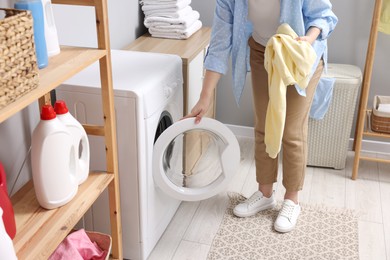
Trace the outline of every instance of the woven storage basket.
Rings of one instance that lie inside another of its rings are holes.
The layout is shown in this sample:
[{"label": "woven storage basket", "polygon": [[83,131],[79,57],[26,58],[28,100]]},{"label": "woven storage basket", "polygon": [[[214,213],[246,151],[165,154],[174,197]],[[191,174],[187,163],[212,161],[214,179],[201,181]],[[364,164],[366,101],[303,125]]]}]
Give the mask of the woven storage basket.
[{"label": "woven storage basket", "polygon": [[340,64],[328,63],[328,73],[323,75],[323,77],[331,77],[336,79],[333,91],[332,100],[329,108],[324,118],[320,120],[316,120],[309,118],[308,145],[308,160],[307,164],[310,166],[323,167],[327,167],[337,169],[341,169],[345,168],[349,141],[350,138],[358,93],[361,84],[362,76],[360,68],[347,64]]},{"label": "woven storage basket", "polygon": [[374,99],[373,108],[371,116],[371,127],[372,131],[383,133],[390,134],[390,112],[378,111],[378,108],[380,104],[389,104],[390,106],[390,96],[375,96]]},{"label": "woven storage basket", "polygon": [[28,11],[21,10],[0,8],[0,109],[27,93],[38,86],[38,69],[36,59],[33,32],[33,19],[31,13]]}]

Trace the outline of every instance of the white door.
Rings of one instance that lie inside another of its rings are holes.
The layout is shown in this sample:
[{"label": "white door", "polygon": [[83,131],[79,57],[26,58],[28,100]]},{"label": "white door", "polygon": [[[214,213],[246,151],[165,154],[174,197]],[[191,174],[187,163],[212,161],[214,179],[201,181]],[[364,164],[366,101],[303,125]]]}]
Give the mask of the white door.
[{"label": "white door", "polygon": [[238,169],[240,160],[240,148],[237,140],[233,133],[224,125],[216,120],[208,118],[203,118],[199,124],[194,124],[194,118],[189,118],[175,123],[166,129],[155,142],[153,153],[153,175],[156,185],[167,194],[177,199],[187,201],[195,201],[209,198],[224,190]]}]

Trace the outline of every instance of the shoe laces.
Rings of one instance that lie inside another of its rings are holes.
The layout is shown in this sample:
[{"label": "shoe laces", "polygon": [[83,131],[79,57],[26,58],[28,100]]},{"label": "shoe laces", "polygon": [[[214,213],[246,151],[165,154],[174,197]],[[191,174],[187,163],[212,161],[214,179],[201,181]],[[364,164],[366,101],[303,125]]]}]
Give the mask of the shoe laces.
[{"label": "shoe laces", "polygon": [[290,220],[292,217],[294,212],[295,206],[293,205],[291,205],[284,203],[282,208],[279,214],[281,214],[279,215],[285,217]]},{"label": "shoe laces", "polygon": [[262,199],[263,197],[263,195],[260,196],[256,194],[252,196],[247,200],[247,204],[251,206]]}]

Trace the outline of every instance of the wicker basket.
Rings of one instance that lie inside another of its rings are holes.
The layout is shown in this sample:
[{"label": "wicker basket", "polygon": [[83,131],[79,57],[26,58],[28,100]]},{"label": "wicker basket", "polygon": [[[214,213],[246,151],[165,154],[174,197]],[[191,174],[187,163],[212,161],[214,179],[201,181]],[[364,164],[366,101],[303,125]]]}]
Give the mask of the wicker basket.
[{"label": "wicker basket", "polygon": [[331,77],[336,79],[333,91],[331,104],[324,118],[320,120],[315,120],[309,117],[308,144],[308,160],[307,164],[310,166],[323,167],[327,167],[337,169],[344,169],[346,165],[348,146],[352,128],[358,94],[362,79],[362,73],[359,67],[347,64],[342,64],[328,63],[328,71],[321,76],[326,77]]},{"label": "wicker basket", "polygon": [[38,69],[36,59],[33,32],[33,19],[31,13],[28,11],[21,10],[0,8],[0,109],[38,86]]},{"label": "wicker basket", "polygon": [[390,112],[378,111],[378,108],[380,104],[389,104],[390,106],[390,96],[375,96],[374,99],[373,108],[371,116],[371,130],[377,132],[383,133],[390,134]]},{"label": "wicker basket", "polygon": [[107,251],[107,254],[105,260],[109,260],[110,255],[111,251],[112,243],[112,239],[110,235],[98,232],[88,231],[86,231],[87,236],[89,237],[91,241],[96,243],[102,250]]}]

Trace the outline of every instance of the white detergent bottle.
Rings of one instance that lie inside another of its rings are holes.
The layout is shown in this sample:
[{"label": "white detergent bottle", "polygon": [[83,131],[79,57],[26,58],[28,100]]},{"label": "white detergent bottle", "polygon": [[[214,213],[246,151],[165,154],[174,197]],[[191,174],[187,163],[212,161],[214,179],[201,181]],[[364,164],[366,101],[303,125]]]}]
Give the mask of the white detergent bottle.
[{"label": "white detergent bottle", "polygon": [[76,195],[78,188],[78,180],[76,170],[76,148],[73,142],[73,137],[67,128],[56,116],[54,109],[51,105],[43,105],[41,115],[41,120],[33,131],[31,148],[32,170],[32,174],[35,191],[39,203],[43,208],[50,209],[56,208],[66,204]]},{"label": "white detergent bottle", "polygon": [[44,18],[45,39],[46,39],[47,52],[49,57],[56,55],[60,53],[60,49],[58,37],[53,13],[51,0],[41,0],[43,8]]},{"label": "white detergent bottle", "polygon": [[90,151],[89,142],[87,134],[85,130],[78,120],[73,117],[68,110],[66,103],[62,100],[58,100],[55,104],[54,109],[57,115],[57,118],[64,124],[65,124],[72,135],[74,144],[76,148],[77,157],[76,164],[76,168],[79,184],[83,183],[87,178],[89,173]]}]

